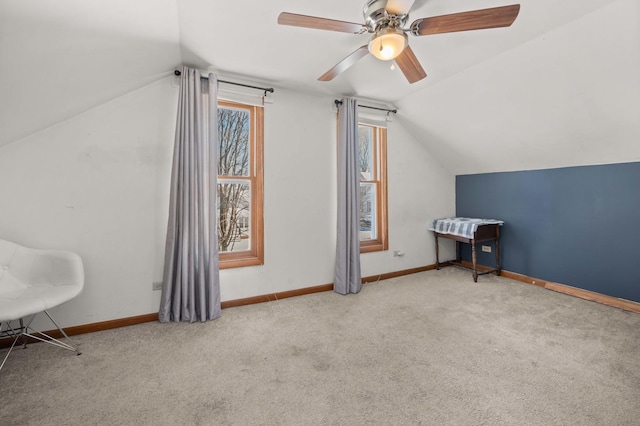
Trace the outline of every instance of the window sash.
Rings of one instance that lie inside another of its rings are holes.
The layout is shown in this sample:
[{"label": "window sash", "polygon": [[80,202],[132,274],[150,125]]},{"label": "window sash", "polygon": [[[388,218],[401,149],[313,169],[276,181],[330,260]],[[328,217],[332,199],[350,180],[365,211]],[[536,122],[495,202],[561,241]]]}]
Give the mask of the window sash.
[{"label": "window sash", "polygon": [[[377,240],[377,218],[378,214],[377,209],[377,202],[378,198],[377,194],[378,190],[378,186],[377,182],[369,181],[360,182],[360,241]],[[369,189],[370,198],[368,199],[363,198],[363,194],[366,192],[365,188]]]},{"label": "window sash", "polygon": [[[220,269],[255,265],[260,265],[264,264],[263,219],[263,165],[264,112],[262,107],[240,104],[221,100],[217,103],[219,108],[247,111],[249,115],[249,155],[248,176],[240,176],[218,175],[218,184],[233,183],[244,183],[249,185],[249,227],[250,233],[249,238],[249,247],[245,250],[219,252],[219,265]],[[218,172],[218,164],[215,168]]]},{"label": "window sash", "polygon": [[[374,190],[371,211],[372,209],[371,232],[370,237],[366,238],[367,234],[361,231],[361,240],[360,242],[361,252],[367,252],[388,250],[387,186],[386,181],[387,162],[386,159],[386,128],[382,128],[366,124],[359,123],[359,127],[370,127],[372,131],[371,151],[373,168],[370,180],[361,179],[360,185],[371,185]],[[361,218],[362,223],[366,225],[366,218]]]},{"label": "window sash", "polygon": [[[250,251],[252,246],[253,240],[252,236],[253,232],[251,218],[253,209],[251,197],[251,180],[247,179],[220,179],[218,182],[218,209],[222,207],[220,203],[221,186],[230,185],[246,185],[248,189],[247,206],[246,214],[242,214],[245,212],[244,207],[232,213],[238,217],[231,217],[233,224],[228,224],[218,221],[218,228],[227,228],[228,233],[225,234],[224,240],[219,239],[221,232],[219,232],[218,243],[220,254],[235,253],[245,251]],[[246,223],[246,227],[249,232],[247,237],[243,238],[243,223]],[[248,245],[246,249],[237,249],[236,244],[241,247]],[[238,195],[244,199],[245,194]],[[218,217],[220,220],[220,212],[218,211]],[[221,247],[226,244],[228,247]],[[244,200],[239,201],[244,204]]]}]

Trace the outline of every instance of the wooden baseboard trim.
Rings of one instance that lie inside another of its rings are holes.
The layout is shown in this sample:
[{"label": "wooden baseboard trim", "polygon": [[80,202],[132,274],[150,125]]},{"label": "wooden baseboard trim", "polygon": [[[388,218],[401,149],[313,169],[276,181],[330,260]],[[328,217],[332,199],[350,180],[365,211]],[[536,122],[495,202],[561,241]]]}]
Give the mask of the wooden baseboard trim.
[{"label": "wooden baseboard trim", "polygon": [[376,282],[380,280],[385,280],[402,276],[436,269],[436,265],[434,264],[425,266],[419,267],[398,271],[365,277],[361,278],[363,283],[367,283]]},{"label": "wooden baseboard trim", "polygon": [[[221,303],[222,309],[272,301],[293,297],[321,292],[329,291],[333,291],[333,283],[280,292],[227,301]],[[436,269],[435,265],[429,265],[420,267],[364,277],[362,279],[363,284],[380,281],[411,274]]]},{"label": "wooden baseboard trim", "polygon": [[[112,329],[149,322],[158,321],[158,313],[151,313],[142,315],[93,323],[67,327],[63,330],[70,336]],[[10,347],[14,338],[6,337],[0,339],[0,349],[2,349]],[[63,337],[59,330],[55,329],[45,331],[43,332],[55,338],[59,339]],[[28,344],[39,342],[38,340],[32,339],[27,339]]]},{"label": "wooden baseboard trim", "polygon": [[237,299],[221,302],[222,309],[272,301],[293,297],[321,292],[329,291],[333,290],[333,283],[316,286],[268,294],[250,297],[241,299]]},{"label": "wooden baseboard trim", "polygon": [[554,291],[587,300],[628,311],[640,314],[640,303],[607,295],[558,283],[546,281],[511,272],[503,271],[502,275],[508,278],[535,285]]},{"label": "wooden baseboard trim", "polygon": [[130,317],[82,325],[65,328],[65,332],[70,335],[75,335],[101,331],[133,325],[149,322],[158,321],[158,313],[151,313]]},{"label": "wooden baseboard trim", "polygon": [[[636,313],[640,313],[640,303],[607,295],[562,284],[547,281],[513,272],[502,270],[500,275],[506,278],[538,286],[547,289],[598,303]],[[477,269],[487,270],[491,268],[483,265],[477,265]],[[467,266],[473,267],[470,262],[462,262]]]},{"label": "wooden baseboard trim", "polygon": [[[272,301],[304,295],[333,290],[333,283],[285,291],[220,302],[222,309]],[[67,327],[63,330],[70,336],[100,331],[156,321],[158,320],[158,313],[151,313],[142,315],[106,321],[76,326]],[[421,267],[415,268],[361,278],[363,283],[369,283],[424,271],[435,269],[435,265],[429,265]],[[9,338],[0,338],[0,349],[6,348],[10,347],[13,339]],[[61,334],[57,329],[44,332],[55,338],[62,338]],[[38,340],[29,339],[28,343],[34,343]]]},{"label": "wooden baseboard trim", "polygon": [[[561,284],[550,282],[508,271],[502,270],[501,276],[518,281],[534,285],[565,294],[632,312],[640,314],[640,303],[601,294]],[[304,295],[333,290],[333,283],[244,298],[221,302],[222,309],[272,301]],[[151,313],[142,315],[69,327],[65,328],[65,332],[70,336],[89,333],[156,321],[158,321],[158,313]],[[361,282],[370,283],[436,269],[435,264],[387,273],[363,277]],[[0,343],[0,349],[8,348],[13,340],[9,338],[1,338]],[[44,332],[58,339],[62,336],[57,329]],[[492,268],[481,265],[477,265],[478,270],[487,270]],[[471,266],[470,262],[463,262],[467,266]]]}]

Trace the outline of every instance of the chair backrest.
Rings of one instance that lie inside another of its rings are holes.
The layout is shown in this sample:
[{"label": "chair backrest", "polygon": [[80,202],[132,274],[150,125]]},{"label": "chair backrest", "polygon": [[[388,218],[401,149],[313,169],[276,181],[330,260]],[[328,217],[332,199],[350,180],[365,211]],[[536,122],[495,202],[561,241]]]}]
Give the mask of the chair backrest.
[{"label": "chair backrest", "polygon": [[25,288],[27,284],[16,278],[9,272],[11,268],[11,262],[15,255],[19,247],[17,244],[4,240],[0,239],[0,294],[6,293]]},{"label": "chair backrest", "polygon": [[75,253],[59,250],[40,250],[28,248],[5,240],[0,239],[0,292],[13,290],[23,287],[51,287],[63,285],[79,286],[78,294],[84,284],[84,271],[81,258]]},{"label": "chair backrest", "polygon": [[10,261],[16,250],[18,246],[17,244],[4,240],[0,239],[0,265],[7,265]]}]

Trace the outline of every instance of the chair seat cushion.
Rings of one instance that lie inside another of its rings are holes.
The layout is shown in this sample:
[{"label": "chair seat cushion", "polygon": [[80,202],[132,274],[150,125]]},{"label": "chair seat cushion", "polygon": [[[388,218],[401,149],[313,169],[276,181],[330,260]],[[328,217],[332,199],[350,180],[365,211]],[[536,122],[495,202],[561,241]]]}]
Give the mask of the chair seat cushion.
[{"label": "chair seat cushion", "polygon": [[81,292],[82,288],[76,285],[50,285],[46,286],[28,287],[0,293],[0,322],[9,321],[18,319],[47,310],[73,299]]}]

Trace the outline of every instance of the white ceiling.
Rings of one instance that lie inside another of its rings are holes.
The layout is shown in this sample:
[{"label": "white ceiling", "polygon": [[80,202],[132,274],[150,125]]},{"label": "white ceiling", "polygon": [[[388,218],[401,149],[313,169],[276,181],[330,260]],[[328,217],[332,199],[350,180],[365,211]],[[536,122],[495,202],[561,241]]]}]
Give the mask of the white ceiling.
[{"label": "white ceiling", "polygon": [[[400,71],[369,56],[330,82],[318,82],[317,77],[358,47],[368,42],[368,34],[356,35],[277,25],[277,15],[283,11],[361,23],[364,0],[282,1],[247,0],[234,2],[215,0],[0,0],[0,145],[12,142],[158,79],[182,63],[263,84],[332,96],[353,95],[399,107],[398,119],[454,173],[466,173],[640,160],[640,32],[640,6],[636,0],[520,0],[521,12],[512,27],[506,28],[410,38],[410,44],[429,77],[410,86]],[[416,0],[408,22],[417,18],[511,4],[518,0]]]},{"label": "white ceiling", "polygon": [[[323,93],[357,94],[362,97],[394,102],[508,50],[512,49],[545,32],[574,20],[607,3],[612,0],[584,0],[577,8],[574,0],[533,0],[522,2],[521,14],[511,28],[487,30],[419,37],[410,36],[410,44],[429,76],[423,81],[410,85],[399,70],[390,71],[390,63],[377,60],[370,55],[331,82],[318,82],[318,77],[354,50],[368,42],[370,35],[357,35],[277,25],[277,15],[284,11],[361,23],[364,0],[343,0],[301,1],[294,0],[227,2],[204,0],[178,0],[180,36],[183,58],[185,62],[226,72],[255,76],[275,84]],[[416,0],[408,22],[418,18],[516,3],[512,0]]]}]

